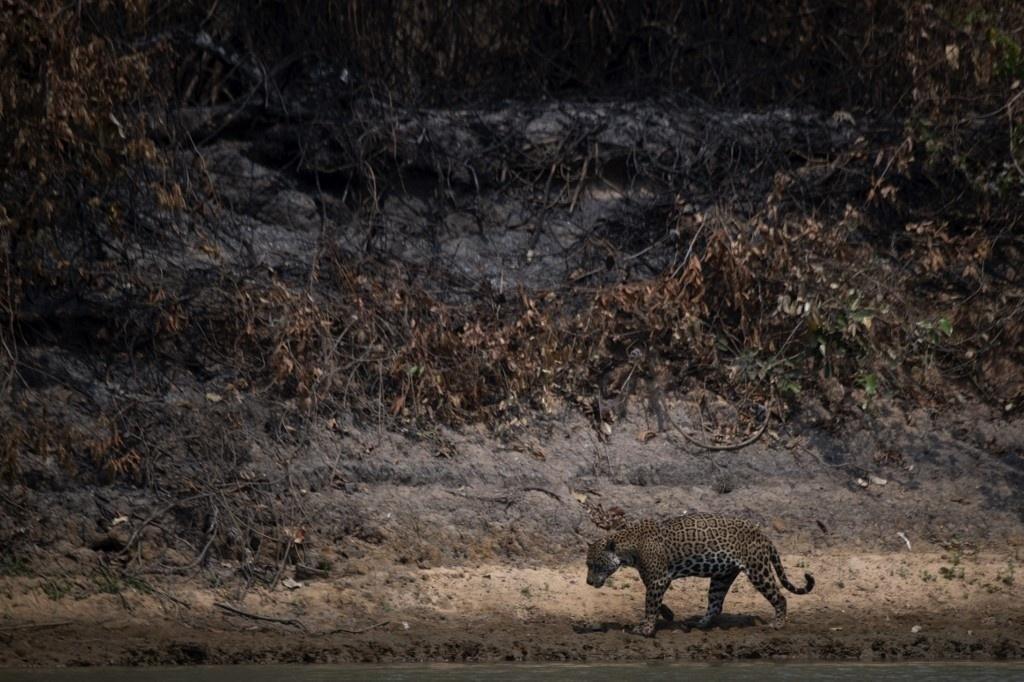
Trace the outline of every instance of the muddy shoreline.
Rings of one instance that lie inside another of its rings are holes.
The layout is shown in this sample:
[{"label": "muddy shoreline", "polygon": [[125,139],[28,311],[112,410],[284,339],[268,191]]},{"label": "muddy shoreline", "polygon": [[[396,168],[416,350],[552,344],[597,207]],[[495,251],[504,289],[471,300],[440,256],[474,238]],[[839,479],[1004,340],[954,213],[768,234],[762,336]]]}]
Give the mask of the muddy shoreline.
[{"label": "muddy shoreline", "polygon": [[[307,532],[291,560],[260,573],[244,554],[210,550],[172,533],[171,522],[205,524],[203,515],[172,514],[165,501],[128,486],[107,486],[91,493],[11,487],[2,498],[16,512],[2,519],[16,537],[35,539],[30,548],[0,556],[0,667],[257,663],[328,663],[797,660],[803,661],[1024,660],[1024,547],[1018,478],[1021,423],[976,408],[958,412],[904,411],[882,404],[871,422],[829,433],[810,423],[792,423],[737,455],[710,457],[686,450],[668,438],[638,439],[644,417],[627,415],[604,443],[588,437],[587,423],[571,418],[527,435],[512,449],[474,430],[442,432],[455,456],[439,459],[433,443],[356,431],[325,437],[289,465],[304,515],[293,523]],[[702,510],[746,516],[766,528],[791,576],[810,571],[818,582],[812,595],[789,595],[789,623],[780,631],[765,625],[772,609],[743,579],[727,597],[724,618],[708,632],[689,629],[706,605],[706,580],[678,580],[665,599],[680,620],[648,640],[622,632],[642,614],[643,590],[634,571],[618,574],[600,591],[586,586],[583,554],[587,543],[602,534],[599,512],[617,508],[632,518]],[[875,457],[883,441],[903,454],[898,462]],[[715,478],[727,466],[729,489]]]},{"label": "muddy shoreline", "polygon": [[[744,580],[730,592],[724,616],[708,632],[691,628],[704,606],[705,582],[694,579],[676,582],[666,598],[678,615],[651,640],[623,633],[622,627],[640,616],[643,593],[635,574],[616,575],[602,591],[586,587],[579,565],[521,567],[490,565],[421,569],[386,566],[363,573],[305,582],[293,590],[252,590],[239,600],[236,588],[208,588],[186,580],[152,580],[114,592],[54,596],[51,579],[5,578],[0,585],[0,599],[6,617],[0,625],[0,667],[251,663],[340,663],[626,661],[799,660],[803,661],[1012,660],[1024,658],[1024,591],[1015,576],[1022,547],[1004,553],[962,554],[943,552],[866,553],[788,552],[786,563],[815,572],[819,585],[810,596],[789,596],[790,620],[782,630],[767,626],[771,609]],[[223,603],[248,615],[216,606]]]}]

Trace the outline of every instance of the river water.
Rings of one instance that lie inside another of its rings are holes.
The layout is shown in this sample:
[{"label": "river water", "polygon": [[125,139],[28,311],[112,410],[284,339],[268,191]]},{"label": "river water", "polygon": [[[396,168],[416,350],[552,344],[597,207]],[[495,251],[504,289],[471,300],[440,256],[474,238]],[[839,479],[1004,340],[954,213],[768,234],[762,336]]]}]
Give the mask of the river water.
[{"label": "river water", "polygon": [[544,680],[630,681],[657,682],[687,678],[709,682],[726,681],[753,681],[814,680],[849,681],[869,679],[873,682],[913,680],[983,682],[1024,681],[1024,662],[1018,663],[851,664],[743,663],[706,664],[566,664],[464,665],[446,664],[415,666],[292,665],[167,667],[163,668],[95,668],[0,670],[0,682],[275,682],[282,680],[301,682],[466,682],[474,679],[489,682],[512,682]]}]

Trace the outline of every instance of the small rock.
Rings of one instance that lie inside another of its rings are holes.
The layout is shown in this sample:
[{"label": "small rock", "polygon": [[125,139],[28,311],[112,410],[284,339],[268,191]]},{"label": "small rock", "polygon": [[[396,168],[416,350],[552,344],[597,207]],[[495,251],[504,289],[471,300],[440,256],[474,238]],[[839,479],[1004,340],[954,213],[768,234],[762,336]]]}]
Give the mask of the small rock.
[{"label": "small rock", "polygon": [[90,534],[81,519],[76,518],[74,519],[68,519],[65,525],[65,538],[76,547],[80,547],[84,544],[89,545],[85,540]]},{"label": "small rock", "polygon": [[140,543],[139,547],[140,549],[141,559],[146,562],[156,561],[160,557],[162,552],[160,548],[150,543]]},{"label": "small rock", "polygon": [[304,583],[294,580],[293,578],[287,577],[280,582],[286,589],[293,590],[298,589],[302,587]]},{"label": "small rock", "polygon": [[69,557],[73,556],[76,546],[67,540],[61,539],[54,543],[52,548],[53,552]]},{"label": "small rock", "polygon": [[883,478],[873,475],[869,477],[871,483],[876,485],[883,486],[887,484],[887,480]]},{"label": "small rock", "polygon": [[838,379],[831,377],[823,381],[824,393],[827,401],[834,407],[841,404],[846,394],[846,390]]},{"label": "small rock", "polygon": [[92,566],[98,562],[99,558],[94,551],[84,547],[77,547],[69,556],[72,558],[80,565],[85,566]]},{"label": "small rock", "polygon": [[915,625],[911,628],[911,632],[915,634],[920,632],[922,629],[920,625]]},{"label": "small rock", "polygon": [[166,548],[163,553],[163,560],[166,564],[179,567],[188,566],[192,563],[192,560],[183,553],[173,548]]},{"label": "small rock", "polygon": [[163,539],[164,534],[163,531],[155,526],[150,525],[145,527],[144,527],[140,533],[140,538],[146,542],[154,544],[164,544]]},{"label": "small rock", "polygon": [[367,524],[360,527],[354,534],[358,539],[368,543],[378,545],[383,543],[387,536],[385,530],[379,526],[372,524]]},{"label": "small rock", "polygon": [[858,486],[862,488],[867,488],[869,484],[868,481],[867,481],[862,478],[857,478],[855,481]]},{"label": "small rock", "polygon": [[777,532],[782,533],[786,531],[786,526],[782,519],[778,517],[773,517],[771,520],[771,525],[773,529]]},{"label": "small rock", "polygon": [[91,537],[90,546],[94,551],[118,552],[124,549],[131,536],[131,532],[126,524],[120,524],[112,527],[106,534],[96,534]]}]

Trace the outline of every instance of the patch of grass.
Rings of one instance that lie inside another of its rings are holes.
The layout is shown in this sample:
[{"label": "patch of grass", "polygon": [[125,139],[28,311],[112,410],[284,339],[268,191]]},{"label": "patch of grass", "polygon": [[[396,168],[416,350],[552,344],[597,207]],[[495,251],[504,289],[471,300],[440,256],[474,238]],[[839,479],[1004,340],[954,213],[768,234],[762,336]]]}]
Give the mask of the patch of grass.
[{"label": "patch of grass", "polygon": [[52,578],[45,581],[40,588],[45,595],[53,601],[59,601],[69,594],[73,586],[69,581],[57,578]]},{"label": "patch of grass", "polygon": [[122,591],[123,587],[120,581],[114,576],[105,572],[93,576],[93,579],[99,593],[106,594],[118,594]]},{"label": "patch of grass", "polygon": [[964,579],[964,571],[962,566],[943,566],[939,568],[939,575],[947,580],[960,579]]},{"label": "patch of grass", "polygon": [[950,562],[950,566],[943,566],[939,568],[939,574],[947,580],[960,579],[964,579],[964,570],[961,564],[962,554],[960,548],[954,548],[950,555],[945,558]]},{"label": "patch of grass", "polygon": [[1013,560],[1008,560],[1006,571],[1001,571],[996,575],[999,582],[1008,587],[1012,586],[1015,581],[1015,566]]},{"label": "patch of grass", "polygon": [[149,594],[153,591],[151,586],[144,579],[134,576],[122,576],[121,581],[125,588],[130,589],[143,594]]},{"label": "patch of grass", "polygon": [[140,593],[147,594],[152,592],[151,586],[144,580],[135,576],[125,575],[118,575],[108,570],[102,570],[93,576],[93,580],[99,593],[106,594],[120,594],[126,591],[133,590]]}]

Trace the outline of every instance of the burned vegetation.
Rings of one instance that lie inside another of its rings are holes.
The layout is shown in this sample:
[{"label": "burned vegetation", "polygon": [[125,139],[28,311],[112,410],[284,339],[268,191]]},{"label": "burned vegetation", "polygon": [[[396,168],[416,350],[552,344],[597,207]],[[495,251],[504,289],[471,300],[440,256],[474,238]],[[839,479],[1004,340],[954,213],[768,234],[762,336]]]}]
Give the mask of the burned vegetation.
[{"label": "burned vegetation", "polygon": [[[597,442],[631,414],[647,420],[639,441],[680,436],[699,452],[735,449],[807,416],[826,434],[872,416],[876,401],[934,408],[976,403],[1015,418],[1024,399],[1024,243],[1021,236],[1024,13],[1003,3],[785,2],[763,9],[740,3],[537,3],[293,2],[0,2],[0,136],[8,153],[0,166],[0,297],[2,544],[29,562],[54,547],[134,576],[210,573],[248,585],[276,585],[296,570],[327,571],[323,548],[388,542],[355,494],[378,481],[472,487],[467,470],[451,468],[453,430],[476,430],[491,442],[520,447],[561,419],[584,419]],[[382,432],[421,444],[439,457],[431,474],[373,464]],[[524,472],[510,501],[538,491],[550,503],[583,501]],[[730,495],[742,482],[713,459],[716,493]]]}]

